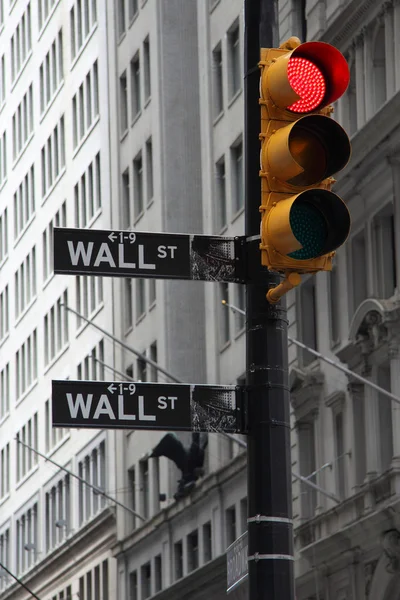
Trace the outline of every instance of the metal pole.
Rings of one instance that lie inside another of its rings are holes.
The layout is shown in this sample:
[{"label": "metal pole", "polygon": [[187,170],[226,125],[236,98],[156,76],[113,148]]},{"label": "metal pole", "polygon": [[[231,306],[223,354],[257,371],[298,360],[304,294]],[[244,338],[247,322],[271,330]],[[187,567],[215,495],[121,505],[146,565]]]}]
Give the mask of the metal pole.
[{"label": "metal pole", "polygon": [[[262,275],[260,266],[260,275],[246,286],[246,380],[248,392],[248,548],[249,600],[295,600],[294,573],[290,442],[290,422],[288,378],[288,346],[286,310],[282,300],[273,306],[266,299],[267,290],[280,282],[279,277],[266,271]],[[278,0],[245,0],[245,179],[246,233],[250,269],[260,262],[259,240],[260,224],[259,206],[261,197],[259,171],[260,140],[259,72],[260,47],[278,47]]]}]

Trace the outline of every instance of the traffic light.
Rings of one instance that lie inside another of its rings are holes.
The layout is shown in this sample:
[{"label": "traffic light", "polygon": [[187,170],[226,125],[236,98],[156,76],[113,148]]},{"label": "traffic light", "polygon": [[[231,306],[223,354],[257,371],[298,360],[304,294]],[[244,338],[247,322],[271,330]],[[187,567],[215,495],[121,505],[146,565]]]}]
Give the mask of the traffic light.
[{"label": "traffic light", "polygon": [[276,49],[261,49],[260,66],[261,143],[260,164],[261,188],[261,263],[273,271],[285,273],[286,281],[279,291],[267,299],[275,303],[283,293],[300,282],[299,274],[331,269],[335,250],[345,242],[350,229],[350,214],[345,204],[331,189],[334,174],[344,168],[350,158],[351,150],[349,139],[342,127],[330,117],[333,110],[331,103],[343,95],[349,83],[349,68],[343,55],[331,45],[321,42],[308,42],[301,44],[299,39],[293,37]]}]

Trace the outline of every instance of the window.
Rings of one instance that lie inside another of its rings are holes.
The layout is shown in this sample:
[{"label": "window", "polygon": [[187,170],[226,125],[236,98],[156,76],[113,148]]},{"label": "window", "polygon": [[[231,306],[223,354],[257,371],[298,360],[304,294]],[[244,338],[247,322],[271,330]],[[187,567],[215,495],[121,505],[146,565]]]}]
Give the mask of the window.
[{"label": "window", "polygon": [[44,198],[55,184],[58,178],[61,174],[65,166],[65,127],[64,116],[62,116],[46,143],[41,150],[42,187],[42,197]]},{"label": "window", "polygon": [[[238,284],[234,287],[235,291],[235,304],[237,308],[241,311],[245,311],[246,305],[246,289],[244,285]],[[245,326],[245,314],[242,314],[242,312],[236,311],[235,314],[235,324],[236,332],[239,332],[243,330]]]},{"label": "window", "polygon": [[118,0],[118,4],[117,8],[118,14],[117,13],[118,27],[118,34],[120,38],[125,32],[126,28],[125,6],[125,0]]},{"label": "window", "polygon": [[51,102],[59,88],[64,77],[63,72],[63,42],[62,31],[61,29],[53,42],[50,49],[41,65],[39,70],[40,90],[40,111],[42,115]]},{"label": "window", "polygon": [[46,551],[48,552],[64,541],[70,532],[71,523],[70,500],[70,475],[66,474],[54,484],[51,487],[45,494],[45,537]]},{"label": "window", "polygon": [[[6,94],[6,74],[5,59],[5,55],[3,55],[0,60],[0,106],[2,105],[5,100]],[[0,3],[1,5],[1,0]],[[1,19],[0,22],[1,24]]]},{"label": "window", "polygon": [[43,251],[43,280],[45,283],[53,272],[53,237],[54,227],[66,227],[66,201],[64,201],[61,207],[45,229],[42,235]]},{"label": "window", "polygon": [[27,510],[16,519],[16,572],[19,575],[31,568],[37,561],[39,556],[38,541],[38,506],[37,502]]},{"label": "window", "polygon": [[233,506],[225,510],[225,515],[226,537],[226,545],[228,546],[234,542],[237,538],[236,523],[236,508],[237,507]]},{"label": "window", "polygon": [[132,283],[132,278],[125,278],[124,281],[124,306],[125,326],[125,330],[128,331],[133,325],[133,306]]},{"label": "window", "polygon": [[241,72],[240,47],[239,26],[237,23],[228,33],[228,71],[229,93],[231,99],[241,88],[241,82],[242,74]]},{"label": "window", "polygon": [[130,185],[129,170],[127,169],[122,175],[122,227],[129,228],[131,224],[131,217],[130,194]]},{"label": "window", "polygon": [[[130,499],[130,505],[133,511],[137,512],[136,495],[136,490],[137,486],[136,479],[136,468],[132,467],[128,472],[129,487]],[[137,527],[136,526],[136,518],[133,514],[133,528]]]},{"label": "window", "polygon": [[75,220],[77,228],[83,228],[88,226],[88,225],[101,208],[101,175],[100,152],[99,152],[86,170],[81,176],[74,188],[75,210]]},{"label": "window", "polygon": [[146,180],[147,186],[147,203],[150,203],[153,197],[154,193],[154,184],[153,177],[154,179],[153,170],[153,157],[152,140],[151,138],[146,141],[146,176],[147,182]]},{"label": "window", "polygon": [[[149,357],[153,362],[158,363],[158,362],[157,342],[155,342],[150,346],[149,351],[150,356]],[[156,367],[151,366],[150,375],[150,381],[155,382],[157,382],[158,378],[158,371]]]},{"label": "window", "polygon": [[241,530],[241,534],[245,533],[248,529],[248,521],[247,523],[248,515],[248,502],[247,497],[245,497],[240,500],[240,508]]},{"label": "window", "polygon": [[10,489],[10,443],[8,443],[0,450],[0,499],[4,498],[9,493]]},{"label": "window", "polygon": [[37,381],[37,372],[38,368],[37,363],[37,332],[35,329],[16,353],[15,369],[16,377],[16,400],[18,401],[23,394]]},{"label": "window", "polygon": [[137,571],[135,570],[129,574],[129,600],[138,600],[139,596],[138,591],[138,582]]},{"label": "window", "polygon": [[149,99],[151,95],[151,75],[150,52],[150,45],[149,36],[144,40],[143,49],[144,71],[144,95],[145,101]]},{"label": "window", "polygon": [[378,110],[382,104],[386,101],[386,63],[385,54],[386,52],[385,27],[383,24],[379,29],[375,38],[375,43],[373,49],[373,78],[374,94],[373,98],[374,102],[374,109]]},{"label": "window", "polygon": [[154,593],[156,593],[162,590],[162,555],[160,554],[155,557],[154,562],[154,572],[155,570],[154,584],[155,590],[154,588]]},{"label": "window", "polygon": [[330,329],[330,334],[331,344],[334,345],[340,341],[340,299],[339,290],[338,269],[336,264],[328,274],[329,309]]},{"label": "window", "polygon": [[[304,421],[298,422],[298,433],[300,474],[313,483],[317,483],[315,474],[316,468],[315,437],[315,424],[313,420]],[[316,490],[302,481],[300,485],[301,505],[301,518],[308,519],[314,517],[317,504],[317,499]]]},{"label": "window", "polygon": [[151,596],[151,563],[149,562],[141,566],[141,596],[142,600],[145,600]]},{"label": "window", "polygon": [[208,522],[203,525],[202,531],[203,529],[203,562],[206,563],[212,559],[212,529],[211,522]]},{"label": "window", "polygon": [[[392,410],[392,401],[385,395],[379,393],[378,398],[379,424],[379,432],[380,446],[378,450],[380,459],[380,470],[383,472],[390,468],[393,455],[393,433]],[[378,368],[377,377],[377,384],[387,391],[391,391],[391,371],[390,362],[381,364]]]},{"label": "window", "polygon": [[354,312],[362,301],[367,298],[367,275],[366,252],[366,246],[365,231],[362,230],[352,238],[350,244],[351,267],[352,283],[352,307]]},{"label": "window", "polygon": [[139,461],[139,478],[140,500],[140,513],[144,518],[148,518],[150,514],[150,505],[149,482],[149,461],[146,459]]},{"label": "window", "polygon": [[394,295],[395,290],[397,286],[396,267],[396,252],[395,241],[394,220],[393,203],[390,203],[381,210],[373,219],[373,236],[375,248],[374,254],[376,262],[375,268],[376,272],[377,292],[378,297],[386,299]]},{"label": "window", "polygon": [[102,339],[77,367],[77,380],[105,380],[104,359],[104,343]]},{"label": "window", "polygon": [[[105,474],[105,442],[101,442],[101,444],[95,448],[78,462],[78,473],[81,478],[96,487],[105,491],[106,487]],[[105,507],[105,500],[104,496],[87,486],[83,481],[79,481],[79,501],[78,505],[79,525],[80,527]]]},{"label": "window", "polygon": [[35,211],[35,189],[34,166],[33,164],[14,194],[14,238],[17,239],[30,221]]},{"label": "window", "polygon": [[36,296],[37,291],[36,287],[36,248],[34,247],[24,260],[15,274],[15,317],[17,318],[21,315]]},{"label": "window", "polygon": [[17,433],[16,448],[16,481],[18,482],[38,464],[38,454],[34,450],[39,450],[38,439],[38,413],[36,412]]},{"label": "window", "polygon": [[68,332],[68,312],[65,306],[68,306],[68,293],[66,289],[44,318],[44,362],[45,366],[52,362],[56,357],[65,347],[68,342],[69,337]]},{"label": "window", "polygon": [[[0,561],[6,568],[11,569],[11,559],[10,536],[10,528],[5,528],[0,533]],[[0,578],[0,591],[2,591],[9,585],[14,581],[14,579],[5,575]],[[1,1],[0,4],[1,7]]]},{"label": "window", "polygon": [[[0,263],[7,257],[8,253],[8,220],[7,207],[0,216]],[[1,162],[1,156],[0,159]]]},{"label": "window", "polygon": [[334,414],[334,432],[335,454],[335,467],[337,491],[339,498],[345,498],[345,459],[344,436],[344,425],[343,412],[341,411]]},{"label": "window", "polygon": [[82,600],[109,600],[108,566],[108,561],[104,560],[101,564],[99,564],[79,578],[79,592],[75,595]]},{"label": "window", "polygon": [[[76,300],[77,306],[76,310],[85,317],[89,318],[93,313],[99,309],[103,302],[103,280],[101,277],[89,276],[78,276],[76,279]],[[84,320],[77,316],[77,328],[79,328],[86,323]]]},{"label": "window", "polygon": [[229,288],[228,283],[219,283],[220,295],[220,342],[222,347],[229,342],[230,338],[230,328],[229,309],[225,306],[221,304],[224,299],[229,305]]},{"label": "window", "polygon": [[31,84],[28,89],[23,98],[12,118],[13,151],[13,160],[15,161],[20,155],[25,148],[29,140],[34,128],[33,117],[33,84]]},{"label": "window", "polygon": [[20,21],[11,39],[11,78],[13,84],[14,82],[21,71],[30,53],[32,44],[31,23],[31,4],[29,2],[25,11],[22,16]]},{"label": "window", "polygon": [[49,16],[52,9],[55,4],[56,4],[57,0],[38,0],[38,9],[39,27],[39,31],[42,29]]},{"label": "window", "polygon": [[183,577],[183,545],[182,541],[179,541],[174,544],[174,553],[175,575],[175,580],[177,580]]},{"label": "window", "polygon": [[[297,307],[299,311],[297,319],[301,341],[307,346],[317,351],[317,333],[316,310],[316,286],[314,277],[310,277],[303,283],[298,290],[298,302]],[[315,356],[306,350],[301,349],[299,352],[299,358],[303,368],[315,360]]]},{"label": "window", "polygon": [[0,343],[5,337],[9,331],[9,289],[8,284],[0,293]]},{"label": "window", "polygon": [[94,123],[99,113],[98,64],[96,60],[73,98],[72,114],[73,120],[73,146],[75,150],[81,143]]},{"label": "window", "polygon": [[126,71],[120,77],[119,82],[120,80],[120,106],[121,128],[121,135],[128,129],[128,99],[127,80]]},{"label": "window", "polygon": [[244,207],[244,188],[243,165],[243,152],[242,141],[231,147],[232,185],[233,207],[233,213],[235,213]]},{"label": "window", "polygon": [[150,308],[155,305],[156,299],[156,279],[149,279],[148,282],[149,302],[149,308]]},{"label": "window", "polygon": [[216,164],[216,201],[215,205],[216,213],[216,225],[215,229],[218,233],[222,229],[227,226],[227,216],[226,193],[226,180],[225,161],[223,156]]},{"label": "window", "polygon": [[10,363],[7,363],[0,372],[0,420],[4,418],[9,412],[10,406]]},{"label": "window", "polygon": [[145,280],[141,278],[137,278],[139,279],[135,279],[136,285],[136,320],[138,321],[145,313],[146,308],[145,301]]},{"label": "window", "polygon": [[188,573],[198,568],[199,564],[199,549],[198,530],[191,532],[187,537],[187,551],[188,569]]},{"label": "window", "polygon": [[55,427],[53,427],[52,424],[51,401],[46,399],[45,406],[45,449],[46,453],[50,452],[68,433],[70,429]]},{"label": "window", "polygon": [[129,0],[129,20],[132,21],[133,19],[138,13],[139,8],[138,7],[138,0]]},{"label": "window", "polygon": [[132,118],[134,120],[141,110],[141,97],[140,74],[140,61],[139,54],[136,54],[134,58],[132,59],[130,64],[131,80],[131,110]]},{"label": "window", "polygon": [[223,110],[223,72],[222,53],[221,44],[217,44],[219,45],[213,50],[212,55],[213,82],[214,102],[214,116],[217,117]]},{"label": "window", "polygon": [[71,9],[70,14],[71,37],[72,59],[76,57],[95,25],[97,20],[97,13],[96,0],[77,0]]},{"label": "window", "polygon": [[143,166],[142,155],[141,153],[134,159],[133,164],[133,182],[134,190],[133,188],[134,196],[134,218],[137,219],[143,212],[144,207],[143,194]]},{"label": "window", "polygon": [[0,137],[0,188],[6,180],[7,172],[7,156],[6,131]]}]

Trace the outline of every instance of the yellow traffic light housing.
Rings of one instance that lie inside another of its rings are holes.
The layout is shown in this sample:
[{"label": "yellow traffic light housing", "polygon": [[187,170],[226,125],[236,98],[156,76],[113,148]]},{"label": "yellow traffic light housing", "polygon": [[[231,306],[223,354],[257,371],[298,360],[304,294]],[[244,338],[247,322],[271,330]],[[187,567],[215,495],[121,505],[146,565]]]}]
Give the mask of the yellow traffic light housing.
[{"label": "yellow traffic light housing", "polygon": [[[350,228],[349,212],[344,202],[331,191],[332,175],[344,168],[350,158],[351,150],[348,136],[339,124],[330,118],[333,108],[329,105],[344,93],[349,81],[348,65],[341,53],[331,45],[320,42],[309,42],[301,44],[299,38],[291,38],[278,49],[261,49],[260,69],[261,143],[260,161],[261,191],[261,263],[271,270],[286,273],[309,273],[331,269],[334,252],[347,238]],[[298,284],[298,278],[291,276],[287,281],[285,291]]]}]

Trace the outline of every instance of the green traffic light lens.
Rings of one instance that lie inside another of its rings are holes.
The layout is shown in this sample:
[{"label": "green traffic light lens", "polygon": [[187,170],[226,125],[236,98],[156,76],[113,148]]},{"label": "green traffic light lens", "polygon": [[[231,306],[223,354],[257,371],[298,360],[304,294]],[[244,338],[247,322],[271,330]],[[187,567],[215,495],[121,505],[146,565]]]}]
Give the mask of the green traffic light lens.
[{"label": "green traffic light lens", "polygon": [[290,225],[294,236],[302,246],[302,248],[288,254],[289,257],[300,260],[305,260],[314,258],[320,256],[325,245],[328,233],[327,223],[323,215],[319,209],[312,204],[308,202],[297,200],[292,206],[290,213]]}]

